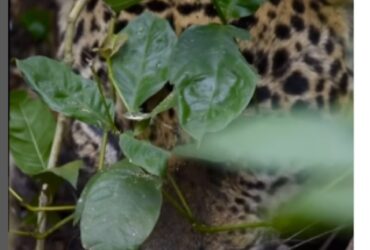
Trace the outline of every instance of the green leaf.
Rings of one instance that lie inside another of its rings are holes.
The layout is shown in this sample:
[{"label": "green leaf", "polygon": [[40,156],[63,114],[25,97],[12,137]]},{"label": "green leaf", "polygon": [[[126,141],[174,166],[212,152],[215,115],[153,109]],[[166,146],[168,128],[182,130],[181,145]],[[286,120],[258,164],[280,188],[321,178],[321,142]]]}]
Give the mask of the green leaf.
[{"label": "green leaf", "polygon": [[182,127],[195,138],[201,139],[205,133],[218,131],[224,128],[244,110],[249,102],[253,94],[257,80],[257,75],[245,61],[231,35],[224,26],[212,24],[205,26],[195,26],[185,31],[181,36],[174,50],[171,62],[170,75],[171,82],[176,85],[176,92],[178,103],[178,114]]},{"label": "green leaf", "polygon": [[62,178],[67,181],[75,188],[76,188],[78,178],[79,170],[83,164],[82,161],[75,161],[68,163],[60,167],[56,167],[49,170],[48,171]]},{"label": "green leaf", "polygon": [[132,163],[141,167],[153,175],[164,176],[167,165],[167,161],[170,156],[169,152],[155,146],[145,141],[141,141],[134,138],[132,134],[128,133],[125,133],[120,136],[120,146],[123,151],[125,155]]},{"label": "green leaf", "polygon": [[132,6],[141,2],[141,0],[105,0],[105,1],[114,11],[118,13],[122,10],[126,9]]},{"label": "green leaf", "polygon": [[[41,56],[36,56],[23,60],[17,60],[17,66],[23,73],[27,81],[32,87],[43,99],[47,103],[50,108],[67,116],[71,116],[87,123],[105,128],[109,128],[113,127],[110,117],[104,106],[104,102],[96,84],[92,81],[75,74],[68,66],[60,62]],[[113,113],[113,104],[111,100],[107,100],[108,106],[112,115]]]},{"label": "green leaf", "polygon": [[46,169],[54,134],[56,123],[54,118],[48,107],[39,100],[31,100],[24,91],[12,91],[10,95],[10,117],[9,128],[10,150],[18,167],[25,173],[29,175],[34,175],[40,173]]},{"label": "green leaf", "polygon": [[106,171],[99,173],[88,188],[82,201],[78,203],[77,211],[82,211],[80,225],[82,242],[85,249],[106,250],[126,250],[137,249],[149,235],[153,229],[159,216],[162,201],[161,190],[161,182],[157,179],[144,173],[139,167],[123,162],[119,162]]},{"label": "green leaf", "polygon": [[140,105],[150,97],[161,89],[168,80],[168,61],[176,40],[176,36],[168,22],[148,12],[146,12],[128,24],[122,32],[128,35],[128,41],[112,59],[111,65],[114,79],[120,96],[130,112],[138,112]]},{"label": "green leaf", "polygon": [[42,40],[46,38],[50,32],[51,23],[51,19],[52,17],[50,12],[42,9],[33,8],[25,11],[20,17],[20,23],[31,35],[34,39],[38,40]]},{"label": "green leaf", "polygon": [[309,115],[302,114],[295,117],[259,116],[244,119],[240,119],[221,132],[209,135],[202,142],[201,146],[193,145],[181,146],[175,149],[175,153],[182,155],[197,157],[214,161],[228,161],[241,163],[240,168],[246,166],[250,168],[252,165],[258,167],[269,167],[274,168],[292,166],[300,167],[305,166],[316,167],[322,171],[324,167],[338,169],[338,167],[353,165],[353,129],[348,125],[348,121],[339,117],[335,119],[325,119]]},{"label": "green leaf", "polygon": [[220,15],[224,17],[226,20],[230,20],[239,18],[251,15],[252,14],[256,11],[265,0],[213,0],[213,2],[217,9],[221,12]]}]

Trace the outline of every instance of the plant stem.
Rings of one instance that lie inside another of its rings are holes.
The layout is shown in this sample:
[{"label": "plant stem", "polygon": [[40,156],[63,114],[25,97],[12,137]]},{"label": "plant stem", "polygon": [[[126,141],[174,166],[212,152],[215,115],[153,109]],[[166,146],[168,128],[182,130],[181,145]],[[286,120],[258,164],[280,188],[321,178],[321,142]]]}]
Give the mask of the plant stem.
[{"label": "plant stem", "polygon": [[179,213],[191,223],[193,229],[201,233],[217,233],[227,231],[233,231],[237,230],[271,226],[271,224],[266,222],[250,222],[238,224],[223,225],[215,226],[211,226],[200,223],[195,219],[185,198],[180,189],[171,175],[168,175],[168,178],[176,193],[181,203],[181,205],[177,203],[178,202],[167,193],[168,192],[163,191],[164,196],[174,207]]},{"label": "plant stem", "polygon": [[[47,221],[46,214],[44,211],[41,211],[37,213],[37,231],[39,234],[43,234],[45,232],[46,228]],[[42,186],[41,191],[39,195],[39,203],[38,203],[40,207],[45,206],[48,204],[47,190],[48,186],[45,182]],[[45,248],[45,240],[43,239],[38,239],[36,242],[35,250],[44,250]]]},{"label": "plant stem", "polygon": [[35,237],[39,238],[44,239],[54,232],[60,228],[64,225],[73,220],[74,216],[74,214],[71,214],[57,223],[42,234]]},{"label": "plant stem", "polygon": [[194,219],[194,218],[188,216],[187,212],[183,209],[181,205],[177,203],[177,202],[170,194],[163,190],[163,194],[166,200],[171,203],[171,204],[184,218],[188,220],[191,224],[196,223]]},{"label": "plant stem", "polygon": [[58,115],[57,123],[52,146],[47,167],[47,169],[51,169],[55,167],[56,165],[60,150],[63,133],[64,127],[64,125],[66,118],[61,114]]},{"label": "plant stem", "polygon": [[71,11],[68,16],[66,32],[64,48],[64,62],[67,64],[71,65],[73,62],[73,49],[72,51],[73,45],[73,38],[75,31],[75,25],[78,17],[83,8],[86,4],[88,0],[77,0],[73,6]]},{"label": "plant stem", "polygon": [[38,241],[43,240],[60,228],[64,225],[73,220],[74,216],[74,214],[71,214],[57,223],[53,226],[43,233],[41,234],[37,232],[27,232],[15,230],[11,230],[8,232],[21,236],[25,236],[32,237],[38,239]]},{"label": "plant stem", "polygon": [[211,226],[200,223],[192,216],[190,216],[188,212],[184,210],[184,208],[179,204],[177,202],[172,196],[165,191],[163,190],[162,192],[166,200],[171,203],[172,206],[186,219],[191,223],[193,229],[200,233],[206,233],[206,234],[223,232],[228,231],[232,231],[244,229],[247,229],[263,227],[268,227],[272,225],[266,222],[250,222],[238,224],[221,225],[217,226]]},{"label": "plant stem", "polygon": [[[73,38],[75,31],[75,27],[76,21],[81,11],[88,1],[89,0],[77,0],[73,6],[68,18],[64,48],[64,62],[67,64],[72,65],[73,61],[73,52],[72,48],[73,44]],[[59,153],[63,134],[65,117],[61,114],[59,114],[58,117],[57,125],[52,147],[47,168],[50,169],[55,167]],[[40,211],[37,216],[38,228],[38,233],[43,235],[45,231],[47,222],[46,221],[46,216],[45,211]],[[42,188],[39,197],[39,207],[44,207],[52,201],[48,201],[47,193],[48,185],[43,183]],[[37,239],[35,250],[44,250],[45,246],[44,239]]]},{"label": "plant stem", "polygon": [[32,212],[38,212],[43,211],[47,212],[66,211],[72,211],[75,209],[75,205],[55,206],[36,207],[35,207],[28,204],[24,201],[24,199],[11,188],[9,188],[9,191],[10,193],[23,207]]},{"label": "plant stem", "polygon": [[105,160],[105,155],[107,142],[108,136],[108,132],[106,129],[104,132],[103,139],[100,150],[99,162],[98,169],[99,171],[103,169]]},{"label": "plant stem", "polygon": [[35,233],[31,232],[27,232],[15,230],[10,230],[9,233],[14,234],[19,236],[34,237]]},{"label": "plant stem", "polygon": [[177,195],[180,200],[181,204],[185,210],[187,214],[188,217],[193,218],[194,218],[190,208],[185,198],[180,189],[176,183],[175,181],[169,173],[168,178],[170,182],[174,188]]},{"label": "plant stem", "polygon": [[[63,133],[65,118],[62,114],[59,113],[57,123],[52,146],[47,167],[47,169],[51,169],[55,167],[60,150]],[[38,200],[38,207],[44,207],[48,205],[51,201],[48,199],[47,194],[48,184],[44,183],[41,189]],[[38,231],[41,235],[46,229],[46,224],[47,224],[45,211],[39,211],[37,215],[37,219]],[[45,240],[41,239],[36,242],[35,250],[44,250],[44,241]]]}]

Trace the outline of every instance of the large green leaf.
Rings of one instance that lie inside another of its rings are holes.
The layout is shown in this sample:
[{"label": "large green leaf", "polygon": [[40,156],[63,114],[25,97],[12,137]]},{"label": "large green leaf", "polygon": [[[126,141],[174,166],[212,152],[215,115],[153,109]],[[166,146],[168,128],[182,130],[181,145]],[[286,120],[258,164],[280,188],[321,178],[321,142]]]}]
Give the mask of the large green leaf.
[{"label": "large green leaf", "polygon": [[33,175],[40,173],[46,169],[52,142],[53,140],[56,123],[54,118],[48,107],[39,100],[33,100],[29,99],[26,92],[22,91],[13,91],[10,95],[10,117],[9,128],[10,150],[18,167],[26,174]]},{"label": "large green leaf", "polygon": [[99,173],[92,183],[85,194],[82,201],[78,203],[77,211],[82,212],[80,225],[81,231],[81,237],[84,248],[98,250],[128,250],[137,249],[149,235],[153,229],[159,216],[162,201],[161,192],[161,185],[160,181],[144,173],[140,168],[125,162],[119,162],[106,171]]},{"label": "large green leaf", "polygon": [[119,12],[124,9],[126,9],[132,6],[141,2],[143,0],[104,0],[112,9],[118,13]]},{"label": "large green leaf", "polygon": [[156,16],[148,12],[146,12],[128,24],[122,32],[128,34],[128,40],[126,43],[112,59],[111,65],[115,82],[118,87],[119,94],[124,101],[130,111],[138,111],[140,105],[162,88],[168,79],[168,61],[176,40],[176,36],[167,21]]},{"label": "large green leaf", "polygon": [[43,99],[49,106],[50,108],[67,116],[71,116],[90,124],[97,125],[101,127],[110,128],[112,125],[107,109],[112,115],[113,111],[113,103],[107,99],[108,108],[104,104],[104,100],[99,92],[97,85],[92,81],[75,74],[67,65],[49,58],[40,56],[35,56],[24,60],[17,60],[17,65],[24,75],[27,81],[32,87]]},{"label": "large green leaf", "polygon": [[238,49],[229,30],[223,26],[212,24],[212,25],[192,27],[182,34],[174,50],[171,61],[170,76],[171,82],[175,84],[176,88],[178,104],[178,110],[181,126],[195,138],[199,139],[207,132],[213,132],[224,128],[244,110],[252,97],[255,87],[257,79],[257,75],[245,61]]},{"label": "large green leaf", "polygon": [[134,138],[132,134],[126,133],[120,136],[120,146],[124,153],[127,158],[134,164],[139,166],[143,168],[150,173],[155,175],[162,176],[164,175],[166,169],[167,163],[170,153],[147,142],[138,140]]},{"label": "large green leaf", "polygon": [[324,167],[335,167],[336,171],[340,167],[352,166],[353,162],[353,131],[346,118],[340,116],[335,119],[323,119],[309,115],[300,115],[295,117],[259,116],[247,119],[240,119],[221,132],[209,135],[203,140],[201,145],[190,145],[180,146],[175,150],[178,154],[202,158],[214,161],[230,161],[242,163],[239,167],[246,166],[250,168],[251,164],[256,166],[277,168],[282,166],[285,167],[289,166],[296,167],[306,166],[317,167],[322,171]]},{"label": "large green leaf", "polygon": [[243,17],[248,16],[254,13],[265,0],[213,0],[213,2],[216,8],[220,13],[219,13],[224,19],[228,20],[235,19]]}]

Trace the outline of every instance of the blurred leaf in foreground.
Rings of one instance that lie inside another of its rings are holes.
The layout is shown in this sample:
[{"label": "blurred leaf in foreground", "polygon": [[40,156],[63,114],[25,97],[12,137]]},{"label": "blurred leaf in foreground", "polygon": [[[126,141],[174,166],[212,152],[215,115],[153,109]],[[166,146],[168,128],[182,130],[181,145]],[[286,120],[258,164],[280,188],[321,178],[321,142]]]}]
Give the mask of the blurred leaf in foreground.
[{"label": "blurred leaf in foreground", "polygon": [[201,145],[189,145],[181,146],[175,149],[175,153],[179,155],[199,158],[214,161],[224,161],[241,163],[241,165],[250,164],[264,167],[297,166],[315,166],[319,167],[346,166],[353,166],[353,130],[344,117],[337,117],[337,119],[325,119],[303,114],[295,117],[287,117],[261,116],[247,119],[243,118],[234,123],[220,133],[211,134],[204,139]]}]

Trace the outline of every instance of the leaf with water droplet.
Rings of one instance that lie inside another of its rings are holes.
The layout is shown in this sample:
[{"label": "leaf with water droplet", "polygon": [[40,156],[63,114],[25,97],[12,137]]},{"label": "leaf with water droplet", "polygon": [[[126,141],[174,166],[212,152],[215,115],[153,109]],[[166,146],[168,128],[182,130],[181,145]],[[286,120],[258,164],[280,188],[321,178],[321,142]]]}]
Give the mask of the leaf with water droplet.
[{"label": "leaf with water droplet", "polygon": [[110,167],[107,171],[97,174],[90,184],[90,180],[87,189],[84,194],[84,205],[79,208],[81,212],[81,237],[83,245],[88,249],[92,248],[96,250],[116,250],[114,249],[128,250],[137,249],[149,235],[153,229],[159,216],[162,202],[160,180],[146,174],[138,167],[128,163],[127,161],[121,161]]}]

